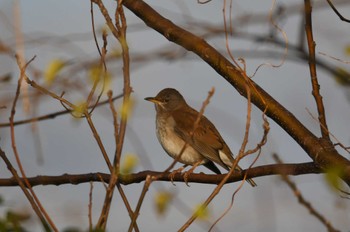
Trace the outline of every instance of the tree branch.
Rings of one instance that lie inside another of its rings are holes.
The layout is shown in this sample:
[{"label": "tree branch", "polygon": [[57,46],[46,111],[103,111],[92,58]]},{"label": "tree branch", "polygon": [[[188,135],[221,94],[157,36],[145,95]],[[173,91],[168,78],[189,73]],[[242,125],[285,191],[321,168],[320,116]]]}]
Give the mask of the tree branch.
[{"label": "tree branch", "polygon": [[[51,119],[53,119],[59,116],[72,113],[72,111],[70,110],[64,109],[66,110],[63,110],[40,116],[35,117],[27,119],[15,121],[13,122],[13,126],[19,126],[17,125],[27,124],[33,122]],[[107,99],[107,100],[99,102],[96,106],[95,105],[91,105],[87,108],[89,109],[91,109],[94,107],[103,105],[109,103],[109,99]],[[112,101],[114,101],[124,96],[122,95],[124,94],[120,94],[112,98]],[[0,123],[0,128],[3,127],[9,127],[10,125],[10,123]]]},{"label": "tree branch", "polygon": [[327,1],[329,5],[336,14],[341,20],[346,22],[349,23],[350,23],[350,19],[345,18],[342,14],[339,13],[339,12],[333,4],[331,0],[327,0]]},{"label": "tree branch", "polygon": [[[315,174],[322,173],[322,170],[312,162],[307,163],[289,164],[273,164],[255,167],[242,171],[242,173],[233,173],[226,182],[226,184],[235,182],[242,181],[247,171],[247,178],[253,178],[265,176],[278,175],[282,174],[287,175],[296,175]],[[40,185],[55,185],[57,186],[65,184],[70,184],[75,185],[92,182],[100,182],[109,183],[111,175],[104,173],[90,173],[86,174],[66,174],[59,176],[43,176],[29,177],[27,178],[32,187]],[[147,171],[149,170],[127,175],[118,175],[118,182],[124,185],[136,184],[146,180],[147,176],[157,176],[153,181],[165,181],[170,183],[171,179],[169,176],[170,172]],[[223,178],[225,178],[226,174],[217,175],[213,174],[193,173],[188,176],[188,182],[207,184],[217,184],[221,182]],[[17,180],[13,178],[2,178],[0,181],[0,186],[18,186],[19,184]],[[179,173],[174,175],[173,181],[180,182],[185,182],[182,174]]]},{"label": "tree branch", "polygon": [[316,65],[316,61],[315,50],[316,44],[313,38],[312,21],[312,8],[310,0],[304,0],[305,22],[305,29],[307,41],[309,52],[308,59],[311,79],[312,89],[312,94],[316,102],[318,113],[318,118],[320,123],[320,127],[323,139],[330,140],[327,123],[326,122],[326,116],[323,102],[322,97],[320,93],[320,86],[318,82],[317,76]]}]

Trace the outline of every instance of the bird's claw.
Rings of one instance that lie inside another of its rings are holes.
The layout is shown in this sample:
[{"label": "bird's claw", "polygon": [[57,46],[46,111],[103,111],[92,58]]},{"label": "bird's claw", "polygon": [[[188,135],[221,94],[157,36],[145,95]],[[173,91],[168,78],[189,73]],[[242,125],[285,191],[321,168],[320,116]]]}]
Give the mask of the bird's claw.
[{"label": "bird's claw", "polygon": [[190,173],[190,170],[186,172],[183,174],[184,181],[187,186],[190,187],[190,184],[189,186],[188,181],[189,175],[193,172],[191,171]]},{"label": "bird's claw", "polygon": [[173,185],[176,186],[176,184],[174,182],[174,178],[177,173],[181,173],[184,168],[185,167],[181,167],[171,172],[169,175],[170,180]]}]

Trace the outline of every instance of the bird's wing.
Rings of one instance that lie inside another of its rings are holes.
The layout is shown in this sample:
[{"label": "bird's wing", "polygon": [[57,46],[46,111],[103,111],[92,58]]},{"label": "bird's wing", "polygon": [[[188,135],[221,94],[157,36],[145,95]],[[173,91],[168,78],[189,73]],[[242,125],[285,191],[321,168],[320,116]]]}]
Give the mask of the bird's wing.
[{"label": "bird's wing", "polygon": [[[198,116],[198,112],[192,109],[187,111],[174,111],[174,120],[176,124],[175,131],[179,137],[180,137],[195,149],[206,158],[218,164],[228,170],[231,165],[224,163],[220,156],[219,152],[220,150],[226,154],[228,160],[232,161],[233,159],[231,152],[215,127],[205,116],[201,116],[200,122],[194,132],[193,136],[190,135],[193,130],[194,124]],[[178,119],[183,118],[180,120]]]}]

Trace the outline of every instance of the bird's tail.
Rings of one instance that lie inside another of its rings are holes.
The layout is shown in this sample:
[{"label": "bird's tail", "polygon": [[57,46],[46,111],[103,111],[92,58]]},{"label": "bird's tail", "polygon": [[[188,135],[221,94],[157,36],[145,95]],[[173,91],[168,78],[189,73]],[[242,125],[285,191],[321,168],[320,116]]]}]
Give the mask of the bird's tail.
[{"label": "bird's tail", "polygon": [[[250,179],[246,179],[246,180],[252,187],[256,187],[257,185],[254,180]],[[234,168],[238,171],[242,172],[242,168],[237,165],[236,164],[236,168]]]},{"label": "bird's tail", "polygon": [[246,180],[252,187],[256,187],[257,185],[254,180],[250,179],[246,179]]},{"label": "bird's tail", "polygon": [[[219,152],[220,156],[220,158],[222,162],[223,163],[219,164],[227,170],[231,169],[232,167],[233,162],[234,164],[235,159],[234,159],[232,154],[230,155],[226,155],[225,153],[221,152]],[[246,179],[247,182],[253,187],[257,186],[257,184],[251,179]],[[244,170],[237,164],[235,168],[235,171],[241,172]]]}]

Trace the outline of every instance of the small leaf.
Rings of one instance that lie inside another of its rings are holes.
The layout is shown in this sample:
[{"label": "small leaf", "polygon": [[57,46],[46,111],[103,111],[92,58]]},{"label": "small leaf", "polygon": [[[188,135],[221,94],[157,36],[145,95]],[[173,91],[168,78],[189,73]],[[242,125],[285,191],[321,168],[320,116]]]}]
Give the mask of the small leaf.
[{"label": "small leaf", "polygon": [[122,55],[122,51],[120,47],[113,47],[111,50],[110,55],[116,58],[120,58]]},{"label": "small leaf", "polygon": [[51,85],[57,76],[58,74],[65,65],[65,63],[63,60],[57,59],[53,59],[48,65],[44,73],[44,78],[45,82],[49,85]]},{"label": "small leaf", "polygon": [[8,211],[6,215],[6,219],[11,222],[17,224],[20,222],[28,220],[31,217],[30,214],[26,213],[27,212],[22,212],[20,213],[16,212]]},{"label": "small leaf", "polygon": [[345,49],[345,54],[348,56],[350,56],[350,44],[346,46]]},{"label": "small leaf", "polygon": [[123,164],[122,162],[121,169],[121,173],[124,174],[130,174],[138,164],[139,161],[137,156],[133,154],[126,154],[124,157]]},{"label": "small leaf", "polygon": [[92,66],[89,71],[89,78],[92,84],[93,84],[96,82],[102,86],[104,83],[104,91],[108,90],[110,85],[111,85],[112,79],[111,74],[108,72],[104,70],[103,66],[99,65],[94,65],[96,66]]},{"label": "small leaf", "polygon": [[198,218],[199,219],[204,220],[208,219],[208,218],[210,215],[210,213],[207,207],[206,207],[202,204],[198,205],[197,205],[195,209],[195,214]]},{"label": "small leaf", "polygon": [[8,83],[12,80],[12,76],[11,73],[6,73],[8,74],[4,74],[3,76],[0,76],[0,83]]},{"label": "small leaf", "polygon": [[160,191],[158,192],[157,192],[154,199],[155,205],[156,210],[159,215],[163,215],[167,210],[168,209],[171,202],[173,198],[173,194],[167,191]]},{"label": "small leaf", "polygon": [[62,231],[65,232],[81,232],[81,230],[79,228],[75,227],[70,227],[66,228]]},{"label": "small leaf", "polygon": [[333,167],[326,170],[325,177],[326,181],[332,189],[337,190],[339,190],[341,187],[342,189],[342,182],[340,178],[343,174],[344,170],[338,167]]},{"label": "small leaf", "polygon": [[336,82],[342,86],[349,86],[350,84],[350,73],[346,70],[343,68],[338,67],[336,70],[335,78]]},{"label": "small leaf", "polygon": [[131,115],[134,105],[134,100],[131,98],[129,98],[129,100],[122,104],[120,111],[122,119],[123,118],[129,118]]},{"label": "small leaf", "polygon": [[72,115],[77,118],[81,118],[84,114],[87,109],[87,105],[86,102],[82,102],[82,103],[75,104],[72,112]]}]

